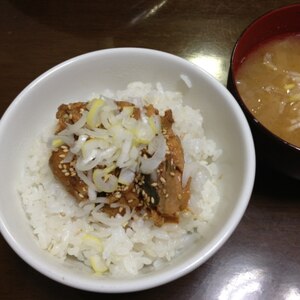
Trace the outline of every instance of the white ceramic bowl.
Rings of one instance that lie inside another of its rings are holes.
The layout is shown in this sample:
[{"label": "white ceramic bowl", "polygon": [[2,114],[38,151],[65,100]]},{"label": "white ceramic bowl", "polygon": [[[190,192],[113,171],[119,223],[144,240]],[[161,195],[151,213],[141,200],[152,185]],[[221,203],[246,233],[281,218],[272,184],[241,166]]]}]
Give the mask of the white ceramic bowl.
[{"label": "white ceramic bowl", "polygon": [[[2,235],[18,255],[34,268],[46,276],[64,284],[89,291],[117,293],[141,290],[158,286],[176,279],[199,267],[219,249],[234,231],[245,211],[252,191],[255,173],[255,155],[252,136],[245,118],[235,99],[219,82],[198,67],[176,56],[153,50],[134,48],[119,48],[92,52],[69,60],[55,67],[43,74],[23,90],[10,106],[2,118],[0,124],[0,141],[1,149],[0,172],[0,226]],[[187,104],[195,108],[200,108],[204,117],[204,125],[207,136],[213,138],[224,152],[220,162],[224,177],[221,189],[222,200],[211,228],[206,237],[180,255],[162,269],[145,275],[129,279],[97,278],[83,274],[57,261],[41,250],[33,240],[33,234],[24,214],[16,189],[18,175],[23,167],[28,144],[40,132],[41,128],[54,122],[54,115],[59,104],[69,99],[86,99],[93,92],[100,92],[106,88],[115,89],[124,89],[130,81],[136,81],[161,82],[166,89],[181,91]],[[188,76],[192,84],[191,89],[187,87],[180,78],[181,73]]]}]

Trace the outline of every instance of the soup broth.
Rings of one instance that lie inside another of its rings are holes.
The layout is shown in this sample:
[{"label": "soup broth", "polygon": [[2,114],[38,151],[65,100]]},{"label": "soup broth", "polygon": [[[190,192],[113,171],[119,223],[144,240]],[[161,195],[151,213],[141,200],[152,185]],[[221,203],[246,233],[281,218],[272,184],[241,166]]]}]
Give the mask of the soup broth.
[{"label": "soup broth", "polygon": [[290,35],[269,41],[260,46],[248,55],[241,65],[237,73],[236,80],[236,84],[239,92],[243,100],[248,108],[257,119],[267,128],[281,138],[295,145],[300,147],[300,35]]}]

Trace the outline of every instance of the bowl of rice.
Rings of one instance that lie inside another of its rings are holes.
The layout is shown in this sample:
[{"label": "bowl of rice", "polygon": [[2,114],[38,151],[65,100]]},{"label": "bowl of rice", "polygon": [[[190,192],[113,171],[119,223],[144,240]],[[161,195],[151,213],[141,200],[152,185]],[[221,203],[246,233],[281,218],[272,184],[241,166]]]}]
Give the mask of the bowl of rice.
[{"label": "bowl of rice", "polygon": [[205,262],[225,243],[237,226],[244,213],[251,195],[255,173],[255,154],[251,132],[241,109],[226,88],[203,70],[179,57],[155,50],[135,48],[118,48],[92,52],[73,58],[54,67],[36,79],[19,94],[2,117],[0,125],[0,139],[2,159],[0,163],[0,228],[3,236],[14,251],[26,262],[41,273],[56,281],[75,288],[97,292],[116,293],[137,291],[152,288],[174,280],[190,272]]}]

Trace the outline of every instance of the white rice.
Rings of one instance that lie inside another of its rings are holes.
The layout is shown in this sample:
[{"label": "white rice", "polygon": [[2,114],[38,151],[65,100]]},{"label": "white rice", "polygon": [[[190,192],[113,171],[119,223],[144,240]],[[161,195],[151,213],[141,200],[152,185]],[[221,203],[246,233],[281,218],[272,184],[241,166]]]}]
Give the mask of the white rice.
[{"label": "white rice", "polygon": [[[72,258],[81,262],[88,267],[95,264],[100,268],[97,273],[105,276],[122,277],[132,276],[155,269],[160,268],[180,253],[190,244],[203,237],[207,228],[214,217],[220,197],[216,183],[220,176],[216,162],[221,153],[212,140],[206,138],[202,125],[203,119],[199,110],[183,105],[182,95],[176,92],[164,91],[162,85],[158,83],[155,88],[150,84],[135,82],[128,85],[127,89],[115,93],[109,90],[103,91],[103,95],[119,100],[126,100],[134,102],[142,98],[145,104],[153,104],[161,113],[167,109],[172,109],[175,122],[172,129],[181,139],[185,157],[186,168],[193,174],[191,186],[191,197],[189,203],[189,210],[181,213],[179,224],[166,223],[161,227],[154,226],[152,222],[133,215],[129,210],[123,217],[110,218],[99,210],[103,204],[90,201],[79,203],[65,191],[55,179],[49,167],[48,162],[51,150],[47,148],[47,141],[52,132],[44,133],[33,142],[18,189],[26,213],[38,245],[62,261]],[[89,271],[94,272],[92,266]]]}]

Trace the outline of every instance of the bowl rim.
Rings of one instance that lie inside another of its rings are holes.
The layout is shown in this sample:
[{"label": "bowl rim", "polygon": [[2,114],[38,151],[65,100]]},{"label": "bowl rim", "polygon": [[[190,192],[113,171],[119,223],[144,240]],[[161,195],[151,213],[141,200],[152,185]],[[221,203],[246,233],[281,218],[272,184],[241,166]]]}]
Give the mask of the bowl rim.
[{"label": "bowl rim", "polygon": [[39,76],[25,87],[14,100],[2,116],[0,123],[0,136],[5,123],[11,113],[20,102],[26,99],[26,94],[36,86],[41,81],[54,74],[67,66],[95,56],[97,57],[109,53],[125,53],[126,51],[131,54],[139,53],[162,56],[168,60],[183,64],[206,77],[214,88],[224,95],[224,99],[229,105],[241,126],[245,147],[245,174],[243,183],[243,187],[240,191],[237,204],[231,213],[231,217],[226,221],[225,225],[207,245],[196,254],[184,261],[177,264],[175,268],[163,269],[152,275],[122,280],[109,278],[109,280],[95,282],[78,276],[61,274],[51,265],[47,262],[36,260],[32,253],[24,248],[13,236],[9,231],[4,221],[0,217],[0,232],[10,246],[25,262],[45,276],[55,281],[66,285],[75,288],[88,291],[106,293],[119,293],[139,291],[156,287],[168,283],[185,275],[194,270],[205,262],[220,249],[222,245],[226,242],[238,225],[244,214],[250,200],[254,184],[256,165],[254,145],[250,128],[240,107],[228,90],[210,74],[196,65],[178,56],[165,52],[152,49],[132,47],[121,47],[93,51],[73,57],[53,67]]},{"label": "bowl rim", "polygon": [[[300,3],[295,3],[293,4],[285,5],[280,7],[269,10],[255,19],[249,24],[246,27],[239,36],[235,44],[231,54],[230,63],[230,69],[229,73],[231,76],[231,80],[230,84],[231,84],[235,94],[237,95],[236,99],[240,104],[245,112],[246,112],[248,116],[260,130],[274,141],[282,146],[286,146],[295,152],[300,151],[300,145],[298,146],[292,143],[287,141],[276,134],[269,129],[260,121],[257,118],[250,110],[244,101],[240,94],[236,84],[236,79],[235,79],[238,68],[235,71],[233,67],[234,63],[235,55],[238,50],[238,48],[243,37],[247,34],[248,30],[250,30],[256,26],[261,20],[265,19],[274,14],[279,13],[283,11],[291,10],[296,7],[300,10]],[[273,36],[270,38],[264,40],[266,42],[274,37],[279,36],[283,36],[283,34],[279,34]],[[253,49],[250,49],[250,51],[246,53],[246,55],[243,59],[250,54]],[[290,32],[285,35],[291,34],[290,35],[297,32]]]}]

